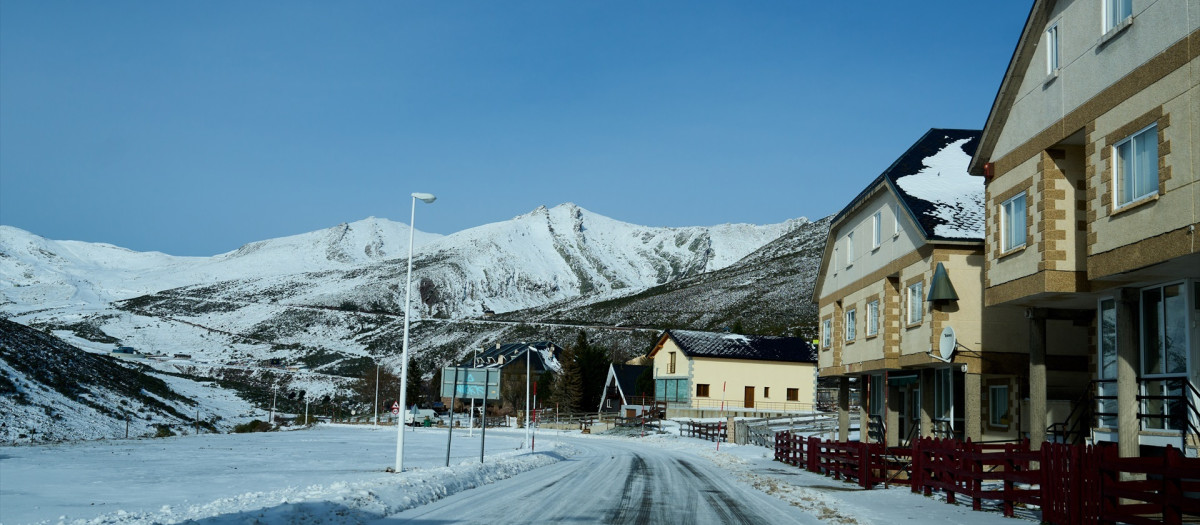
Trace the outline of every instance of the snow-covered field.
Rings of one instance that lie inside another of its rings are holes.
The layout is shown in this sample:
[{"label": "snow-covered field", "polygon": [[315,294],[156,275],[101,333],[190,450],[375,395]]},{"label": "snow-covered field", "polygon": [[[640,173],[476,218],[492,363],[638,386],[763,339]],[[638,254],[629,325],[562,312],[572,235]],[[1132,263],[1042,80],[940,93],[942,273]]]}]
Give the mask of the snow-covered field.
[{"label": "snow-covered field", "polygon": [[[468,490],[493,491],[496,499],[505,500],[506,479],[609,446],[618,451],[632,447],[655,454],[674,455],[707,461],[733,478],[794,506],[796,521],[853,524],[914,522],[933,523],[1014,524],[996,512],[971,512],[970,508],[912,494],[905,488],[860,490],[856,487],[771,461],[771,452],[763,447],[722,444],[718,452],[714,443],[679,436],[674,432],[641,438],[584,436],[576,432],[539,431],[534,454],[521,446],[525,435],[519,430],[488,429],[486,462],[479,463],[480,433],[455,432],[449,467],[445,467],[446,429],[420,429],[405,435],[405,473],[398,475],[385,472],[395,462],[395,427],[320,425],[310,430],[253,434],[225,434],[0,448],[0,523],[177,523],[191,520],[212,523],[360,523],[376,521]],[[577,497],[587,499],[597,486],[580,486]],[[618,492],[625,478],[610,480]]]}]

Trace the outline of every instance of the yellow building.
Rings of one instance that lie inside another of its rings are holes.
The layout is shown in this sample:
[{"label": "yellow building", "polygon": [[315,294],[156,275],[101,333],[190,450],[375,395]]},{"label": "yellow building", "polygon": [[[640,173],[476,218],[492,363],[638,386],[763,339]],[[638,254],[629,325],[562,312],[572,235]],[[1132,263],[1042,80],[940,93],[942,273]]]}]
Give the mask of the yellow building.
[{"label": "yellow building", "polygon": [[667,401],[667,417],[717,415],[722,408],[732,415],[810,411],[814,408],[816,385],[816,360],[811,344],[802,338],[748,335],[681,330],[667,330],[648,356],[652,359],[656,401]]},{"label": "yellow building", "polygon": [[[851,382],[859,384],[861,418],[867,430],[860,439],[903,446],[916,437],[928,436],[981,439],[1014,439],[1019,433],[1016,413],[1018,376],[1024,371],[1023,356],[995,353],[985,346],[985,330],[1013,323],[1023,326],[1019,311],[995,312],[983,317],[982,284],[984,237],[983,183],[966,172],[981,132],[972,130],[931,129],[860,193],[833,219],[814,292],[821,323],[819,362],[821,376],[840,378],[840,400],[848,400]],[[840,405],[840,440],[849,440],[849,404]]]},{"label": "yellow building", "polygon": [[[1122,0],[1036,0],[1000,86],[969,170],[986,181],[987,232],[985,250],[984,301],[988,308],[1020,309],[1028,320],[986,342],[1028,354],[1028,433],[1035,445],[1047,437],[1070,441],[1117,441],[1121,456],[1135,456],[1168,445],[1190,445],[1189,455],[1196,456],[1200,372],[1200,247],[1196,230],[1200,215],[1200,46],[1200,13],[1195,2]],[[1069,415],[1054,415],[1055,399],[1069,403]]]}]

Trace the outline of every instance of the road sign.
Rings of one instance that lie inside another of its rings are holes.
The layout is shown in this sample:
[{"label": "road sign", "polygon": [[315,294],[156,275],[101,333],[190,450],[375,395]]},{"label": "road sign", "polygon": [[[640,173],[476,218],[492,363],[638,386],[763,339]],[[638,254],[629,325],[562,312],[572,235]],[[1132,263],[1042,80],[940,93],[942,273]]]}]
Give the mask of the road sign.
[{"label": "road sign", "polygon": [[457,397],[461,399],[485,399],[498,400],[499,396],[500,370],[493,368],[481,368],[457,367],[457,386],[455,383],[456,367],[444,367],[442,373],[441,397]]},{"label": "road sign", "polygon": [[398,415],[400,411],[400,408],[398,402],[393,402],[393,404],[391,408],[391,410],[394,415]]}]

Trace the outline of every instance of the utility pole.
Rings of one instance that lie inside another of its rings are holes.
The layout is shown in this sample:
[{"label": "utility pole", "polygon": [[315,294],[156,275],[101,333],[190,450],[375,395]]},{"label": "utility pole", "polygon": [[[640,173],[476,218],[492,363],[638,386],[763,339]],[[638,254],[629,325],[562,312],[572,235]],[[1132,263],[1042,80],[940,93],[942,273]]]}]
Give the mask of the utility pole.
[{"label": "utility pole", "polygon": [[268,422],[270,425],[274,425],[274,417],[276,406],[276,400],[278,385],[274,384],[272,388],[273,393],[272,400],[271,414]]}]

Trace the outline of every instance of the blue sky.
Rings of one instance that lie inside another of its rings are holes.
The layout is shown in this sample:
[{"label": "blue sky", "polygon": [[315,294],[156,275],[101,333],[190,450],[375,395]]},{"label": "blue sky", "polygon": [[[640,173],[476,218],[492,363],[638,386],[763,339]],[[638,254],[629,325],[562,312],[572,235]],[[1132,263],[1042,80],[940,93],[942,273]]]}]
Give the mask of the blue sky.
[{"label": "blue sky", "polygon": [[622,221],[655,227],[774,222],[804,216],[815,219],[836,212],[930,127],[981,129],[1032,2],[1028,1],[832,2],[463,1],[253,2],[75,2],[4,0],[0,4],[0,222],[52,239],[94,241],[179,255],[214,255],[253,241],[320,229],[373,216],[408,222],[411,191],[432,192],[440,199],[417,210],[416,228],[446,234],[567,202]]}]

